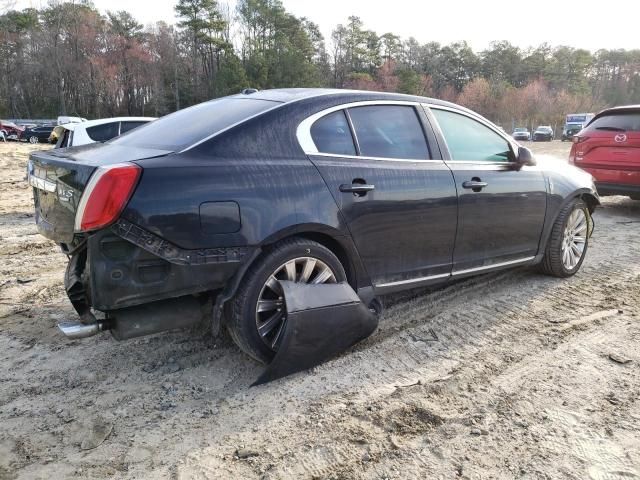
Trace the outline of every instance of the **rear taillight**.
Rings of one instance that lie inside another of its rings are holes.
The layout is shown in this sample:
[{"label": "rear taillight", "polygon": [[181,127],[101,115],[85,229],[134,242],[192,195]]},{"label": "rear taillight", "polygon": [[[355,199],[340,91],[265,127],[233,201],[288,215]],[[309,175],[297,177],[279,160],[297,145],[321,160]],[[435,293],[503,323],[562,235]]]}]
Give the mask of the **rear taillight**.
[{"label": "rear taillight", "polygon": [[76,213],[75,226],[75,231],[89,231],[98,229],[108,225],[117,219],[130,198],[141,174],[141,168],[134,164],[125,163],[103,167],[99,167],[91,178],[82,196]]},{"label": "rear taillight", "polygon": [[587,138],[589,137],[580,137],[576,135],[576,136],[573,137],[573,142],[574,144],[578,144],[583,142],[589,139]]}]

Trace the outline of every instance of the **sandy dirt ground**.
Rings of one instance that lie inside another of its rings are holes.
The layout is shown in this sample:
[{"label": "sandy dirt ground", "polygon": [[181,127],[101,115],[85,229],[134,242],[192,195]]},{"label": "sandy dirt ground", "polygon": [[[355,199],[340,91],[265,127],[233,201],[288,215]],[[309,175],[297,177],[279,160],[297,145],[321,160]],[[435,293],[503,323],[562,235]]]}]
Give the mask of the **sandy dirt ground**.
[{"label": "sandy dirt ground", "polygon": [[[0,479],[122,478],[127,479],[278,479],[403,479],[639,479],[640,473],[640,203],[621,197],[606,198],[595,216],[596,229],[581,273],[563,281],[525,269],[489,274],[436,289],[413,291],[384,299],[387,306],[377,333],[345,354],[310,371],[260,387],[248,388],[263,368],[246,357],[226,338],[213,338],[198,331],[172,333],[119,343],[107,333],[80,341],[68,341],[57,331],[56,322],[75,316],[62,287],[66,259],[54,244],[35,233],[30,189],[23,180],[29,151],[38,147],[8,143],[0,146]],[[566,159],[569,143],[531,144],[536,152]]]}]

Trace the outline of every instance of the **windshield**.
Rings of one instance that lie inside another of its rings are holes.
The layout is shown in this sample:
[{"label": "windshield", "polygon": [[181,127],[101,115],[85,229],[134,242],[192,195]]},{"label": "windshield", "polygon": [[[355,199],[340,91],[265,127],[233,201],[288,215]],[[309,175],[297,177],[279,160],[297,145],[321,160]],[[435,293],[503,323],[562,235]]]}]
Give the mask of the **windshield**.
[{"label": "windshield", "polygon": [[111,141],[118,145],[173,151],[178,151],[188,147],[238,122],[277,106],[279,102],[247,98],[225,97],[196,105],[176,112],[149,123]]},{"label": "windshield", "polygon": [[525,128],[515,128],[514,132],[527,132],[527,129]]}]

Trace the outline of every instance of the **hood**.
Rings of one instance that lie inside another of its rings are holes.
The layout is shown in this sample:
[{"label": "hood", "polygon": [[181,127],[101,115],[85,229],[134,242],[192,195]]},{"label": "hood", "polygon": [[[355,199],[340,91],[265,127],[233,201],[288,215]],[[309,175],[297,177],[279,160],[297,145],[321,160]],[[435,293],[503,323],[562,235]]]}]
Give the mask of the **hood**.
[{"label": "hood", "polygon": [[591,190],[595,193],[596,189],[594,184],[594,180],[591,174],[575,166],[568,163],[566,159],[551,155],[543,155],[535,155],[535,157],[538,167],[545,172],[548,177],[554,182],[563,181],[561,182],[573,185],[575,189],[584,188]]}]

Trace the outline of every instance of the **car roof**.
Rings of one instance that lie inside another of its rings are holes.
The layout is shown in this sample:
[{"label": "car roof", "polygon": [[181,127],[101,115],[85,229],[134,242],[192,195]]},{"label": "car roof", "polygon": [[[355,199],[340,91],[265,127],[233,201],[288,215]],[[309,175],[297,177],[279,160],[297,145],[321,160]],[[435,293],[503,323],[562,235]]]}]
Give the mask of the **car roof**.
[{"label": "car roof", "polygon": [[629,105],[617,106],[605,109],[601,111],[595,115],[594,119],[608,114],[615,113],[636,113],[640,112],[640,103],[635,105]]},{"label": "car roof", "polygon": [[471,111],[459,105],[433,98],[388,92],[324,88],[283,88],[279,89],[260,90],[252,93],[242,93],[230,96],[233,98],[253,98],[263,100],[286,103],[296,102],[301,100],[324,96],[339,96],[348,95],[352,97],[361,97],[362,101],[371,99],[378,100],[405,101],[425,103],[436,105],[445,106],[465,111]]}]

